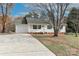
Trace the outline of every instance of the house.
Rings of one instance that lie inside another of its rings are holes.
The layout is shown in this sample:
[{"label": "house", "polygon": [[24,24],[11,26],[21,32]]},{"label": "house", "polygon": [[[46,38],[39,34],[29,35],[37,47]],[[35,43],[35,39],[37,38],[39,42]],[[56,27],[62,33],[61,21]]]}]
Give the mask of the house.
[{"label": "house", "polygon": [[[27,24],[23,23],[22,24],[23,17],[16,17],[14,21],[15,21],[15,32],[18,33],[24,33],[22,32],[26,33],[24,32],[29,33],[53,33],[54,31],[52,26],[51,26],[49,21],[48,18],[44,17],[46,18],[37,18],[29,17],[31,18],[26,18],[27,20]],[[59,31],[61,33],[65,33],[66,32],[65,28],[67,27],[63,26]]]}]

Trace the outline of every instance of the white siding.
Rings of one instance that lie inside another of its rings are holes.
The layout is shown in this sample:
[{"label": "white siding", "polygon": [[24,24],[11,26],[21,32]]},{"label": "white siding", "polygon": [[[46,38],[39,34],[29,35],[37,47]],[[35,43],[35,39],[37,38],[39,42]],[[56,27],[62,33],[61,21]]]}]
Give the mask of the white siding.
[{"label": "white siding", "polygon": [[[29,28],[29,32],[54,32],[53,28],[51,29],[47,29],[47,24],[39,24],[32,23],[28,24]],[[33,25],[41,25],[44,26],[40,28],[42,29],[33,29]],[[63,28],[60,30],[58,31],[62,32],[66,32],[65,27],[64,25]]]},{"label": "white siding", "polygon": [[26,24],[17,24],[16,27],[16,33],[19,33],[28,32],[28,25]]},{"label": "white siding", "polygon": [[[17,24],[16,27],[16,33],[29,32],[54,32],[53,28],[51,29],[47,29],[47,24],[38,24],[32,23],[28,23],[28,25],[26,24]],[[42,26],[41,29],[33,29],[33,25],[41,25]],[[63,27],[60,31],[60,32],[64,32],[65,34],[66,30],[64,25]]]},{"label": "white siding", "polygon": [[45,24],[35,24],[31,23],[33,24],[28,24],[29,28],[29,32],[44,32],[45,27],[41,27],[41,29],[33,29],[33,25],[38,25],[45,26]]},{"label": "white siding", "polygon": [[61,30],[59,31],[62,32],[66,32],[66,26],[63,26]]},{"label": "white siding", "polygon": [[[47,24],[39,24],[32,23],[28,24],[29,28],[29,32],[54,32],[53,28],[51,29],[47,29]],[[45,26],[40,28],[42,29],[33,29],[33,25],[38,25]],[[62,32],[66,32],[65,27],[64,25],[63,28],[59,31]]]}]

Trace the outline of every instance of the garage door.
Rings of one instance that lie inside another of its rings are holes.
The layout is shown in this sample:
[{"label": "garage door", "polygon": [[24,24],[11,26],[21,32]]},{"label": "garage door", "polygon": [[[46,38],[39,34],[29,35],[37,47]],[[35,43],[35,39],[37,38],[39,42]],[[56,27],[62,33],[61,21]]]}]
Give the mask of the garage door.
[{"label": "garage door", "polygon": [[24,33],[28,32],[28,25],[26,24],[19,24],[17,25],[16,26],[16,33],[23,33],[26,32]]}]

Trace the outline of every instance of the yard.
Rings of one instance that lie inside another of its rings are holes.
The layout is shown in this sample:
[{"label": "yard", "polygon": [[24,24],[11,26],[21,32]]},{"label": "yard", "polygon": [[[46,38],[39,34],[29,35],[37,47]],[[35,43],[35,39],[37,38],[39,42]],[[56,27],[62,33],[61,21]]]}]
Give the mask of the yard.
[{"label": "yard", "polygon": [[58,56],[70,56],[74,55],[75,56],[79,56],[79,37],[75,37],[74,35],[59,35],[59,37],[52,37],[52,35],[44,34],[31,34],[36,38],[42,43],[50,50]]}]

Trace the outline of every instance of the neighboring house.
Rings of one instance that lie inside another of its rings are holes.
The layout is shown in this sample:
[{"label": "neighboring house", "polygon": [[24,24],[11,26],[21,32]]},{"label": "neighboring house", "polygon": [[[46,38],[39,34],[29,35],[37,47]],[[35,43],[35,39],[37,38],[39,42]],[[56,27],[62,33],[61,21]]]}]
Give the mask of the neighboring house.
[{"label": "neighboring house", "polygon": [[[15,32],[18,33],[26,32],[27,33],[53,33],[54,31],[52,26],[51,26],[49,21],[48,18],[36,18],[30,17],[32,18],[27,18],[27,24],[22,24],[23,17],[16,17],[14,21],[15,21]],[[66,31],[65,27],[66,28],[64,25],[59,31],[61,33],[65,33]]]}]

